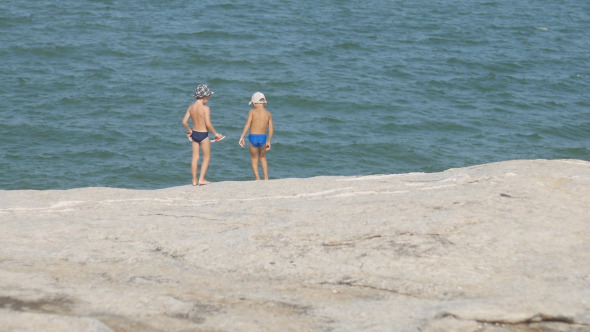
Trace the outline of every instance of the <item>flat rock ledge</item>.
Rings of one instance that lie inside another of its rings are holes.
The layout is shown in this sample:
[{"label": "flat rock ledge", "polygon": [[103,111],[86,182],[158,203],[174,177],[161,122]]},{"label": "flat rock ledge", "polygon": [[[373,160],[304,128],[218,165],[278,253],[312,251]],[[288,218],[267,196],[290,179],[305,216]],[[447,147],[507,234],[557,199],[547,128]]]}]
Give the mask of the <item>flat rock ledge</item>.
[{"label": "flat rock ledge", "polygon": [[87,188],[58,191],[0,191],[0,331],[547,331],[590,331],[590,162],[578,160],[516,160],[437,172],[351,177],[324,177],[264,181],[222,182],[200,187],[185,186],[158,190],[135,190],[104,188]]}]

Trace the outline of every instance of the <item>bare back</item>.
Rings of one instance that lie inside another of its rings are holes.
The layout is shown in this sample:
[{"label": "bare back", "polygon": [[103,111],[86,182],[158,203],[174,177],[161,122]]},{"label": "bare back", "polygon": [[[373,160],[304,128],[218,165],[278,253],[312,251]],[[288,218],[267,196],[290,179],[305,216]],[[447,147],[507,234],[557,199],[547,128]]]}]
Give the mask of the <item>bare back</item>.
[{"label": "bare back", "polygon": [[210,122],[209,118],[209,107],[200,103],[196,102],[189,106],[188,113],[189,113],[193,123],[193,130],[199,132],[208,132],[208,122]]},{"label": "bare back", "polygon": [[244,147],[244,136],[249,129],[250,134],[259,135],[266,135],[268,129],[268,134],[265,147],[266,151],[270,150],[274,131],[272,116],[270,112],[264,108],[263,104],[255,104],[253,109],[249,110],[248,118],[245,125],[240,138],[239,142],[240,146]]},{"label": "bare back", "polygon": [[263,107],[257,107],[249,111],[249,116],[251,117],[250,132],[252,134],[266,134],[268,126],[271,121],[271,113]]}]

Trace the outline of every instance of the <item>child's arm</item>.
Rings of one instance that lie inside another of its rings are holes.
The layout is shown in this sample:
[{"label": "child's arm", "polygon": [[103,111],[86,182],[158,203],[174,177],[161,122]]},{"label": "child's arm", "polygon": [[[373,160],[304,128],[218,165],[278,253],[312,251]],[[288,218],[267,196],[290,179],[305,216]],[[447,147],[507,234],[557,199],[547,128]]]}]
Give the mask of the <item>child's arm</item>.
[{"label": "child's arm", "polygon": [[188,108],[186,113],[183,119],[182,123],[185,128],[187,132],[187,136],[189,136],[191,135],[192,131],[188,125],[188,121],[190,117],[190,108]]},{"label": "child's arm", "polygon": [[222,136],[220,133],[216,132],[216,131],[211,122],[210,117],[210,109],[207,107],[205,110],[205,122],[207,130],[211,131],[214,135],[217,138],[221,138]]},{"label": "child's arm", "polygon": [[249,129],[252,121],[252,111],[250,111],[245,125],[243,131],[239,140],[239,145],[242,147],[244,147],[245,143],[244,141],[244,137],[246,133]]},{"label": "child's arm", "polygon": [[268,126],[269,126],[269,133],[268,140],[266,146],[266,151],[270,150],[271,148],[271,143],[274,132],[273,124],[272,119],[272,115],[270,115]]}]

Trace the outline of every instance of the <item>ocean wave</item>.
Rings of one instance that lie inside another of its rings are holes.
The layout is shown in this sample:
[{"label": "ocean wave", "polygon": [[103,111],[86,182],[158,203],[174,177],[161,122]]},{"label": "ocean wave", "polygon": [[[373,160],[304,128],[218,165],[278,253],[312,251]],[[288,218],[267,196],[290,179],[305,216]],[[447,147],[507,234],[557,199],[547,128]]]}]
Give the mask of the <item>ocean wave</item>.
[{"label": "ocean wave", "polygon": [[378,6],[357,6],[351,1],[317,5],[310,11],[300,2],[278,3],[210,2],[194,5],[184,2],[59,2],[14,2],[0,16],[2,35],[1,99],[0,188],[63,188],[89,185],[152,188],[189,184],[191,149],[180,123],[197,84],[209,84],[216,93],[209,103],[214,127],[228,137],[225,142],[214,144],[210,180],[251,179],[249,151],[236,145],[250,108],[247,101],[255,90],[266,93],[275,124],[274,145],[269,154],[271,178],[438,170],[505,159],[532,157],[560,157],[588,159],[588,121],[590,105],[586,93],[590,84],[585,30],[588,14],[580,2],[539,5],[527,3],[433,1],[429,6],[382,1]]}]

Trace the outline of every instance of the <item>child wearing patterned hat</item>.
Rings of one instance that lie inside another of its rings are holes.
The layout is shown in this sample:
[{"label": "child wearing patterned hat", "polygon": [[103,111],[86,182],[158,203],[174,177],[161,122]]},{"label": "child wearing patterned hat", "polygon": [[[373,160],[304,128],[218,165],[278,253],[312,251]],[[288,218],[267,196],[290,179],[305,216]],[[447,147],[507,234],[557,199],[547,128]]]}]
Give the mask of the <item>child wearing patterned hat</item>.
[{"label": "child wearing patterned hat", "polygon": [[[210,160],[210,146],[209,131],[214,134],[216,140],[220,140],[225,137],[216,131],[213,126],[210,119],[210,108],[206,105],[210,97],[214,92],[209,89],[207,85],[198,85],[194,94],[196,100],[193,104],[189,106],[183,119],[182,123],[187,132],[187,135],[192,142],[192,160],[191,164],[192,178],[192,182],[193,186],[200,185],[205,185],[210,183],[205,178]],[[203,150],[203,158],[199,180],[197,182],[197,172],[200,148]],[[191,129],[188,124],[189,118],[192,120],[193,128]]]}]

